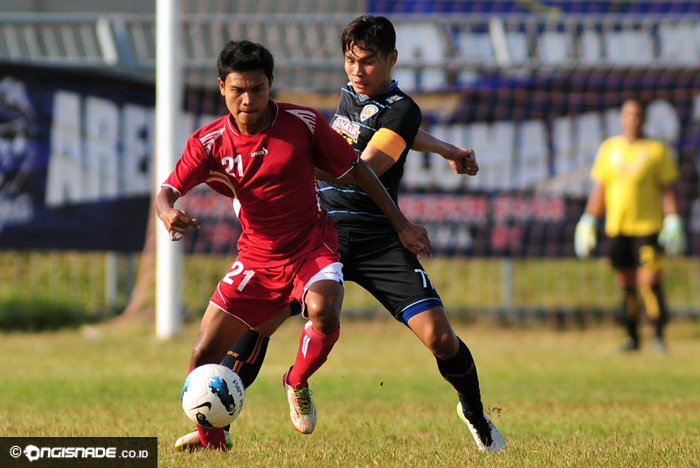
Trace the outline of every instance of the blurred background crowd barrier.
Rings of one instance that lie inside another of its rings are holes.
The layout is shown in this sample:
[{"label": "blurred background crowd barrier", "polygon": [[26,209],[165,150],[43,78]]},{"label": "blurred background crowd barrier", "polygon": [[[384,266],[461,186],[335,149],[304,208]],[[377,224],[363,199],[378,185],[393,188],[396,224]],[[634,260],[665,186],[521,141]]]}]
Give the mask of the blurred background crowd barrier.
[{"label": "blurred background crowd barrier", "polygon": [[[226,111],[216,85],[216,54],[227,40],[244,38],[265,44],[276,58],[274,97],[316,107],[329,117],[334,112],[339,88],[345,82],[339,36],[345,24],[362,13],[388,15],[397,27],[399,60],[394,76],[422,107],[425,129],[453,143],[476,149],[481,169],[477,178],[457,177],[439,156],[411,153],[407,163],[401,205],[411,219],[428,226],[437,256],[426,265],[451,310],[468,315],[490,314],[502,320],[520,322],[531,318],[608,317],[619,305],[611,274],[600,255],[582,262],[573,257],[573,231],[590,188],[589,171],[600,141],[619,131],[619,105],[624,97],[637,96],[649,101],[647,133],[675,147],[682,175],[677,190],[690,244],[687,255],[667,261],[667,288],[672,309],[678,316],[697,318],[700,240],[700,203],[697,196],[700,161],[700,3],[689,1],[313,1],[227,1],[183,0],[180,40],[185,90],[180,147],[192,130]],[[149,208],[153,189],[155,77],[155,2],[91,2],[89,14],[79,1],[4,1],[0,11],[0,328],[43,328],[119,315],[131,301],[138,268],[148,254]],[[203,189],[183,199],[183,206],[202,221],[202,231],[186,240],[184,293],[187,314],[198,315],[234,254],[239,228],[227,201]],[[348,314],[374,314],[380,306],[364,293],[350,287],[346,300]],[[153,308],[148,293],[138,307]]]}]

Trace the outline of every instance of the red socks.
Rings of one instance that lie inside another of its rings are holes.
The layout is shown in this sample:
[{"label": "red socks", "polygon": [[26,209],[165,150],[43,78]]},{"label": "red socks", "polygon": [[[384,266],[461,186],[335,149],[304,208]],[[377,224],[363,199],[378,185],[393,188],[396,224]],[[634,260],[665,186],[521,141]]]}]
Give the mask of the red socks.
[{"label": "red socks", "polygon": [[202,444],[205,448],[217,449],[226,451],[228,449],[225,438],[224,429],[213,429],[205,428],[199,425],[196,426],[198,432],[200,436],[200,440]]},{"label": "red socks", "polygon": [[340,332],[339,326],[332,334],[326,335],[316,330],[313,326],[311,321],[308,321],[305,326],[301,334],[300,341],[299,350],[294,364],[287,376],[287,383],[291,386],[296,389],[307,386],[309,377],[324,364],[339,336]]},{"label": "red socks", "polygon": [[[226,451],[228,449],[225,438],[224,429],[209,429],[199,425],[195,425],[200,437],[200,441],[205,448],[217,449]],[[191,372],[193,368],[191,366],[189,370]]]}]

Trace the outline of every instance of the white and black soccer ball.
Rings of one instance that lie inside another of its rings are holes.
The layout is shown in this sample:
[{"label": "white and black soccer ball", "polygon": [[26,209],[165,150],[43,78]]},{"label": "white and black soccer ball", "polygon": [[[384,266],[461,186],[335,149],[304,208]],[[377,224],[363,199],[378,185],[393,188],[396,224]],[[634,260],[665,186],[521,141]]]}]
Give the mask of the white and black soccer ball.
[{"label": "white and black soccer ball", "polygon": [[205,364],[192,370],[185,380],[181,393],[182,408],[189,419],[195,423],[207,428],[222,428],[231,423],[238,417],[242,410],[244,402],[244,387],[239,375],[227,367],[217,364]]}]

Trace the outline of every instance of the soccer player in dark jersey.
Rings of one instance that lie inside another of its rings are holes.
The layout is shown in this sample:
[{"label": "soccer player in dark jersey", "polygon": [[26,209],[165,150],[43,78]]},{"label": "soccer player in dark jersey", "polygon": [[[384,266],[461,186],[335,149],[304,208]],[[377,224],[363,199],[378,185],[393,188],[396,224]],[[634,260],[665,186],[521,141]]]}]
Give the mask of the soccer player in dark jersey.
[{"label": "soccer player in dark jersey", "polygon": [[[440,374],[454,387],[458,394],[457,414],[468,427],[479,449],[483,451],[501,451],[507,446],[505,441],[483,410],[476,366],[469,349],[456,334],[449,321],[442,302],[427,273],[414,253],[406,249],[393,231],[389,220],[350,174],[337,179],[320,168],[317,172],[319,192],[324,207],[337,226],[340,253],[345,279],[356,282],[378,299],[396,319],[410,328],[435,357]],[[392,80],[391,71],[397,60],[394,27],[387,18],[375,16],[361,16],[347,25],[342,35],[342,46],[349,83],[341,89],[340,105],[330,125],[361,153],[361,158],[378,176],[396,202],[407,153],[413,144],[421,121],[421,111],[412,99],[398,88],[397,82]],[[475,160],[462,158],[459,163],[469,162],[469,168],[452,165],[458,173],[476,173]],[[285,383],[292,387],[303,384],[292,369]]]},{"label": "soccer player in dark jersey", "polygon": [[[338,261],[337,239],[333,224],[321,208],[316,192],[314,169],[319,167],[336,177],[351,174],[386,214],[406,247],[416,254],[430,255],[430,246],[425,229],[410,223],[403,215],[376,177],[344,139],[330,128],[317,111],[307,107],[275,102],[269,98],[273,75],[273,56],[263,46],[247,41],[232,42],[225,46],[218,58],[218,85],[230,113],[193,132],[188,140],[182,156],[156,196],[156,212],[173,240],[179,240],[189,229],[198,227],[197,221],[175,207],[175,201],[199,184],[205,183],[224,195],[237,199],[240,204],[238,215],[243,231],[238,243],[238,256],[217,286],[202,319],[198,339],[191,356],[190,370],[205,363],[222,362],[238,372],[247,388],[256,376],[270,336],[289,315],[287,304],[294,299],[304,305],[304,313],[310,320],[302,334],[304,358],[295,362],[296,376],[306,381],[327,358],[339,334],[339,315],[344,292],[342,266]],[[223,429],[208,429],[198,426],[197,433],[189,434],[175,444],[179,449],[196,445],[226,450],[231,444]],[[294,393],[301,400],[307,397],[304,391]]]}]

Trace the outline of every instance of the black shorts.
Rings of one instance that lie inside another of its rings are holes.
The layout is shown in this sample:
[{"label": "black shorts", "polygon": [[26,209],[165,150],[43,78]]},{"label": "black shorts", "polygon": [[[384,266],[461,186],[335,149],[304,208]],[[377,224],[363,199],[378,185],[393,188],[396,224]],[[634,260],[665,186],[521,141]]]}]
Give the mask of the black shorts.
[{"label": "black shorts", "polygon": [[414,254],[403,247],[396,233],[382,228],[372,231],[346,227],[337,225],[340,259],[343,264],[343,275],[345,280],[355,282],[370,293],[398,320],[405,323],[416,314],[437,306],[444,306],[427,273]]},{"label": "black shorts", "polygon": [[609,238],[608,254],[612,264],[615,269],[632,269],[644,266],[652,269],[656,269],[662,256],[662,251],[658,243],[658,234],[646,236],[617,236]]}]

